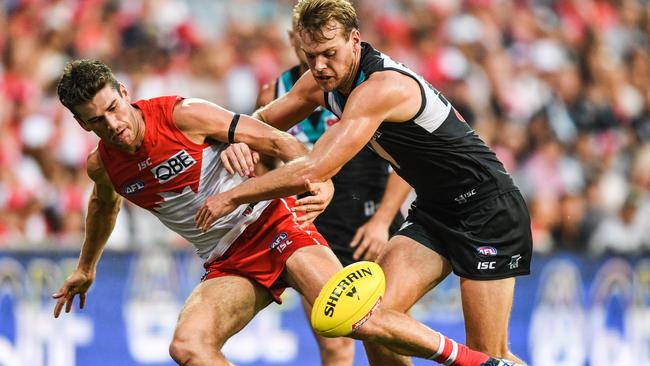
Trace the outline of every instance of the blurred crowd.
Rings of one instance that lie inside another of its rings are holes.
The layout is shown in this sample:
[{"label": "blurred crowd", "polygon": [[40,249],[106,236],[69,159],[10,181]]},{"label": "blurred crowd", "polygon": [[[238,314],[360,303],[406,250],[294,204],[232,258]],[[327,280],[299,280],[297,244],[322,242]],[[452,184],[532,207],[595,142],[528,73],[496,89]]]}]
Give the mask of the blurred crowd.
[{"label": "blurred crowd", "polygon": [[[419,73],[445,94],[498,155],[525,194],[531,214],[535,250],[540,253],[566,250],[597,255],[610,252],[631,255],[650,251],[650,1],[639,0],[355,0],[363,39]],[[56,83],[65,63],[74,58],[97,58],[109,64],[136,99],[172,94],[205,98],[240,113],[252,113],[258,88],[297,62],[285,36],[291,22],[292,0],[3,0],[0,13],[0,248],[79,248],[83,233],[85,205],[91,185],[85,171],[85,158],[98,140],[81,129],[56,98]],[[151,214],[125,203],[108,247],[127,248],[160,245],[183,246],[183,241],[158,225]]]}]

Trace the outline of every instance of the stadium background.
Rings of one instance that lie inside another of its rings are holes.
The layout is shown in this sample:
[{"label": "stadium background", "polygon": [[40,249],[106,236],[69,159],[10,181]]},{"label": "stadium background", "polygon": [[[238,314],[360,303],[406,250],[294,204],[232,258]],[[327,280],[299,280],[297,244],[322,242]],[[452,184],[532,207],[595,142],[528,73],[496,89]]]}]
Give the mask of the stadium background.
[{"label": "stadium background", "polygon": [[[519,280],[510,329],[511,348],[534,366],[650,365],[650,86],[650,1],[640,0],[356,0],[363,39],[422,74],[448,97],[503,161],[523,191],[531,212],[535,254],[532,275]],[[180,305],[201,274],[200,262],[179,237],[162,228],[151,215],[125,203],[89,295],[87,309],[53,320],[51,295],[74,266],[82,238],[85,203],[91,185],[85,174],[85,158],[97,140],[83,131],[57,101],[54,88],[64,64],[72,58],[99,58],[111,66],[137,99],[169,94],[202,97],[244,114],[252,112],[258,87],[296,62],[286,38],[293,0],[185,0],[2,0],[0,8],[0,338],[0,366],[135,365],[169,365],[167,347]],[[272,306],[226,346],[226,352],[237,365],[317,365],[317,351],[293,293],[288,292],[283,307]],[[416,306],[413,316],[459,340],[464,339],[457,278],[452,276]],[[355,364],[366,364],[361,350]]]}]

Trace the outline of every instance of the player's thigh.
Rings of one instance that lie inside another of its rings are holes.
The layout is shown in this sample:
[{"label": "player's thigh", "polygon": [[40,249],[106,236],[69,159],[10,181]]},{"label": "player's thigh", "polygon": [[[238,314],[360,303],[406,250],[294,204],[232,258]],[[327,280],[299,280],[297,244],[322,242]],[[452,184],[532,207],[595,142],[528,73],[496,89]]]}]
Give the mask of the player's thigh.
[{"label": "player's thigh", "polygon": [[405,312],[426,293],[443,280],[452,271],[448,260],[441,255],[410,237],[397,235],[391,238],[383,254],[378,261],[386,276],[386,289],[382,306],[403,312]]},{"label": "player's thigh", "polygon": [[461,295],[465,321],[467,345],[494,354],[507,350],[508,324],[514,296],[515,277],[505,279],[480,281],[461,278]]},{"label": "player's thigh", "polygon": [[320,245],[313,245],[305,247],[299,249],[290,256],[286,263],[285,271],[283,275],[284,280],[292,287],[302,294],[306,301],[311,305],[313,304],[320,291],[327,281],[343,267],[329,247]]},{"label": "player's thigh", "polygon": [[240,330],[262,309],[272,301],[269,291],[250,279],[238,276],[223,276],[206,280],[197,285],[188,298],[180,314],[174,337],[176,342],[197,342],[208,343],[220,348],[227,339]]}]

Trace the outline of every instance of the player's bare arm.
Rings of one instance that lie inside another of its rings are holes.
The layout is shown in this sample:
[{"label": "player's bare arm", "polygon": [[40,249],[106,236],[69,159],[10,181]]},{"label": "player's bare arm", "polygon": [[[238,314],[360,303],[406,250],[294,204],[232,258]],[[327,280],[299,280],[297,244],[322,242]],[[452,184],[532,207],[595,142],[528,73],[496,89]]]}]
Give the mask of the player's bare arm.
[{"label": "player's bare arm", "polygon": [[83,309],[85,305],[86,293],[94,280],[96,273],[96,267],[104,247],[113,229],[120,208],[121,198],[115,191],[102,164],[98,151],[94,150],[88,157],[87,166],[87,173],[94,183],[93,191],[89,201],[86,222],[85,236],[78,262],[76,269],[66,280],[57,293],[53,294],[53,298],[57,300],[54,310],[54,316],[58,317],[65,304],[65,312],[70,312],[75,296],[79,294],[79,308]]},{"label": "player's bare arm", "polygon": [[[194,143],[204,143],[207,138],[222,142],[229,142],[228,134],[234,114],[227,110],[213,103],[200,99],[193,98],[183,100],[174,108],[173,117],[175,123]],[[307,153],[306,147],[291,135],[285,132],[276,129],[263,122],[249,116],[241,115],[234,131],[234,142],[243,142],[255,151],[287,161],[294,159]]]},{"label": "player's bare arm", "polygon": [[[306,156],[292,161],[261,179],[245,184],[251,186],[255,184],[263,187],[256,187],[257,193],[249,192],[257,199],[268,199],[259,197],[271,195],[263,192],[269,183],[268,190],[275,190],[270,186],[285,188],[283,195],[297,194],[304,191],[302,182],[307,179],[313,182],[322,181],[330,178],[369,141],[377,128],[383,121],[404,121],[413,117],[419,108],[421,100],[412,101],[412,88],[418,88],[417,84],[410,78],[394,72],[375,73],[368,80],[353,91],[350,95],[340,122],[329,128],[315,144],[313,150]],[[238,199],[248,200],[243,185],[232,191]],[[305,80],[308,76],[315,85],[310,73],[306,73],[300,80]],[[273,103],[269,105],[268,111],[273,112]],[[410,111],[404,112],[404,107],[409,107]],[[324,95],[319,87],[319,95]],[[270,112],[267,117],[275,114]]]},{"label": "player's bare arm", "polygon": [[[307,71],[296,83],[288,93],[275,100],[275,81],[264,85],[259,93],[256,104],[258,110],[251,116],[281,130],[285,131],[309,116],[318,106],[324,104],[323,93],[316,83],[310,71]],[[222,160],[228,171],[232,174],[236,172],[242,176],[247,174],[254,169],[258,175],[273,169],[280,165],[272,157],[263,154],[260,158],[265,169],[259,169],[255,164],[253,153],[245,153],[248,148],[241,145],[234,145],[225,150],[222,156]]]},{"label": "player's bare arm", "polygon": [[[221,160],[229,174],[238,174],[243,177],[249,175],[253,172],[258,176],[263,174],[270,170],[274,169],[281,164],[278,158],[266,155],[261,155],[256,151],[249,148],[249,146],[243,143],[234,143],[221,152]],[[256,108],[260,108],[271,102],[275,98],[276,79],[271,82],[261,86],[256,102]]]},{"label": "player's bare arm", "polygon": [[[410,97],[408,89],[400,85],[395,80],[380,74],[376,77],[374,76],[353,91],[348,99],[348,103],[340,121],[325,132],[309,154],[289,162],[283,166],[256,179],[250,180],[218,196],[222,206],[215,207],[211,214],[214,220],[227,214],[240,204],[297,194],[306,191],[304,181],[320,182],[330,178],[369,141],[379,125],[386,120],[399,120],[404,114],[398,110],[408,103]],[[273,102],[269,106],[269,111],[273,112]],[[413,115],[401,119],[406,120]],[[417,113],[417,108],[412,114]]]},{"label": "player's bare arm", "polygon": [[[173,115],[174,121],[180,129],[192,140],[196,143],[202,143],[207,139],[212,139],[224,142],[231,142],[228,136],[234,114],[215,104],[199,99],[186,99],[178,104],[174,109]],[[293,136],[285,132],[276,129],[263,122],[251,117],[241,115],[234,131],[233,141],[243,143],[262,154],[272,156],[286,162],[306,154],[308,149]],[[218,203],[214,196],[207,199],[205,204],[196,214],[197,226],[207,231],[209,225],[215,220],[211,220],[211,208]],[[325,195],[331,198],[333,194],[333,185],[329,182],[319,185],[309,182],[303,182],[303,190],[323,191]]]},{"label": "player's bare arm", "polygon": [[254,113],[253,117],[257,118],[281,130],[285,131],[309,116],[317,107],[324,104],[324,99],[323,92],[316,82],[310,71],[306,71],[288,93],[275,100],[268,102]]}]

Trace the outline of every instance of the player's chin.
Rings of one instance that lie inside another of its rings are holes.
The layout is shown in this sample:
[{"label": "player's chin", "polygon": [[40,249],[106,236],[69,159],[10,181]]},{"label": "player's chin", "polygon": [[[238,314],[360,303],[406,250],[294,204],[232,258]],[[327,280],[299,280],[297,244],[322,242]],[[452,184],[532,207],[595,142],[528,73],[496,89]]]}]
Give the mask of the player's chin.
[{"label": "player's chin", "polygon": [[335,81],[331,78],[327,78],[329,79],[320,79],[318,80],[318,84],[321,89],[326,92],[331,92],[335,90],[338,86],[338,83],[334,82]]}]

